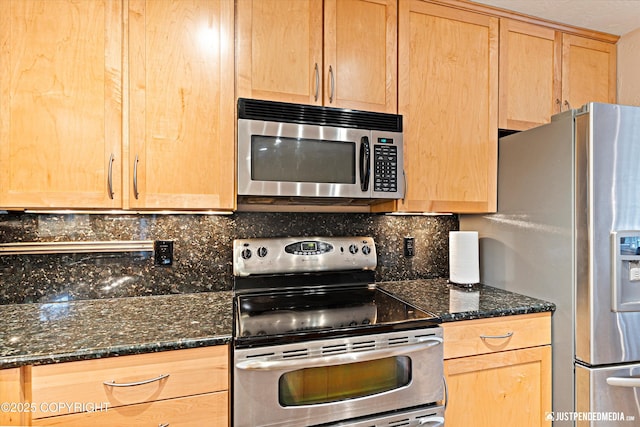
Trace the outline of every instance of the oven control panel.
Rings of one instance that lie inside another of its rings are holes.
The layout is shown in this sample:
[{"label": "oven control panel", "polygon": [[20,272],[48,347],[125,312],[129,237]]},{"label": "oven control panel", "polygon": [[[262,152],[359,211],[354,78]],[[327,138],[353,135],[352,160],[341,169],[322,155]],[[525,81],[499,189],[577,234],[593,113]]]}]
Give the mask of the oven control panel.
[{"label": "oven control panel", "polygon": [[289,237],[285,238],[272,238],[240,239],[234,240],[233,259],[234,276],[245,276],[261,274],[288,273],[299,273],[325,271],[352,270],[375,270],[377,263],[375,244],[373,238],[369,237]]}]

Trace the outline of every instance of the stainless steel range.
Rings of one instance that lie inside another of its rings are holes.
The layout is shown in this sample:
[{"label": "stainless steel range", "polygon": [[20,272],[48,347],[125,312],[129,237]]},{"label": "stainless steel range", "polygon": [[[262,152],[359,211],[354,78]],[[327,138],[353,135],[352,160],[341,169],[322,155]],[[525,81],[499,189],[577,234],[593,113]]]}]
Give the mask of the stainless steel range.
[{"label": "stainless steel range", "polygon": [[234,240],[234,322],[233,426],[238,427],[277,426],[356,426],[360,427],[391,426],[444,425],[444,409],[440,404],[444,397],[442,329],[436,316],[407,304],[375,286],[376,248],[371,237],[307,237]]}]

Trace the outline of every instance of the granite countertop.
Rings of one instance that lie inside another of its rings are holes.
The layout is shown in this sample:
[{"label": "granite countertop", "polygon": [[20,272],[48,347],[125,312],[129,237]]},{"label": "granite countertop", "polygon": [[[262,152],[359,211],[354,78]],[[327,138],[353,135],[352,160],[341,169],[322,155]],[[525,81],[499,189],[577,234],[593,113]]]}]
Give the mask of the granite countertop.
[{"label": "granite countertop", "polygon": [[[53,303],[0,305],[0,317],[2,324],[0,331],[0,369],[28,365],[36,365],[197,347],[232,343],[232,291],[221,291],[158,296],[116,298]],[[475,285],[467,289],[448,284],[447,279],[425,279],[377,283],[380,287],[415,306],[436,314],[445,322],[550,311],[555,310],[555,304],[484,285]]]},{"label": "granite countertop", "polygon": [[2,324],[0,331],[0,369],[26,365],[35,365],[179,349],[231,343],[232,330],[232,293],[228,291],[157,296],[102,299],[67,302],[0,305],[0,317]]},{"label": "granite countertop", "polygon": [[430,312],[440,317],[443,322],[466,320],[551,311],[555,311],[555,304],[542,300],[480,284],[467,287],[449,284],[447,279],[425,279],[417,280],[386,282],[379,282],[378,286],[392,294],[416,307]]}]

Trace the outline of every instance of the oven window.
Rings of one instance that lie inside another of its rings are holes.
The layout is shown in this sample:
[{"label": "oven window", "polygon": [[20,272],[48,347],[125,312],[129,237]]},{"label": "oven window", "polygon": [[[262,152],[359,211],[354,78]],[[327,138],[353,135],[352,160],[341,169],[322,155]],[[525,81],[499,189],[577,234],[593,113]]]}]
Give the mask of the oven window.
[{"label": "oven window", "polygon": [[308,368],[286,373],[279,378],[279,401],[282,406],[295,406],[327,403],[363,397],[396,389],[408,385],[411,380],[411,359],[406,356],[398,356],[368,361],[339,365]]},{"label": "oven window", "polygon": [[356,146],[355,142],[334,141],[253,135],[251,139],[251,179],[263,181],[328,183],[355,184]]}]

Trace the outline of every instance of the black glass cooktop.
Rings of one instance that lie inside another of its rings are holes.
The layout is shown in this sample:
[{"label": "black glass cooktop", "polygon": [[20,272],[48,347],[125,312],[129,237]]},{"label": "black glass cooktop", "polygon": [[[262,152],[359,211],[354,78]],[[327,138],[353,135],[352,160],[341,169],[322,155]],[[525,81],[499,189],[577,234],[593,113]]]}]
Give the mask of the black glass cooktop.
[{"label": "black glass cooktop", "polygon": [[238,295],[234,298],[235,326],[236,347],[248,347],[295,342],[305,340],[377,333],[407,329],[414,329],[435,326],[442,322],[434,314],[421,310],[406,303],[373,285],[354,285],[346,286],[272,292],[246,293]]}]

